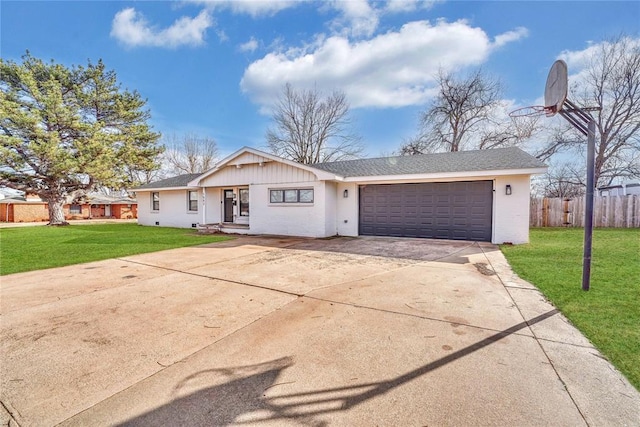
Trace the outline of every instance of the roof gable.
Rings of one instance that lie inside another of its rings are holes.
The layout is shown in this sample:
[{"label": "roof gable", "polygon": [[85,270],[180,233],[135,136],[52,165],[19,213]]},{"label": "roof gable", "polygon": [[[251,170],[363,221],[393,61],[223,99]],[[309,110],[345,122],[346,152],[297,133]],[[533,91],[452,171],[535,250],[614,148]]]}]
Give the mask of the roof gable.
[{"label": "roof gable", "polygon": [[288,166],[312,173],[320,180],[329,180],[340,179],[331,172],[319,169],[276,156],[250,147],[244,147],[222,160],[212,169],[204,173],[193,178],[189,184],[192,186],[200,186],[201,182],[210,176],[215,174],[228,166],[235,166],[239,168],[245,165],[253,164],[257,164],[261,165],[272,162],[282,163]]}]

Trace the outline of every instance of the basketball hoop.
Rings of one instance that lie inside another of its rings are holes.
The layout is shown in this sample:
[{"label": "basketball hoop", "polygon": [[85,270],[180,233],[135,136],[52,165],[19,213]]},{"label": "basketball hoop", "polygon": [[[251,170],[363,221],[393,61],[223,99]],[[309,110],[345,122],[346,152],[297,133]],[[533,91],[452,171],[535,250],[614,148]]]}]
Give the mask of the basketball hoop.
[{"label": "basketball hoop", "polygon": [[544,115],[551,117],[557,114],[570,123],[574,128],[587,137],[587,163],[585,217],[584,228],[585,232],[583,258],[582,289],[586,291],[590,288],[592,246],[594,189],[595,175],[594,169],[595,161],[595,144],[596,122],[589,112],[599,110],[599,108],[589,107],[579,107],[567,99],[568,85],[568,73],[567,64],[562,60],[557,60],[553,64],[547,77],[544,95],[545,106],[532,106],[519,108],[509,113],[510,118],[537,117]]},{"label": "basketball hoop", "polygon": [[551,117],[558,113],[560,113],[567,99],[568,83],[568,72],[566,63],[561,60],[556,60],[552,66],[549,72],[546,83],[544,97],[545,106],[532,106],[522,107],[508,113],[511,118],[530,117],[536,117],[544,115],[547,117]]},{"label": "basketball hoop", "polygon": [[567,64],[562,60],[555,61],[550,70],[546,82],[544,95],[545,101],[545,105],[549,107],[553,107],[553,111],[551,115],[547,114],[548,117],[552,116],[561,111],[566,100],[567,100],[568,84],[568,71]]},{"label": "basketball hoop", "polygon": [[555,115],[556,111],[556,107],[552,106],[548,107],[538,105],[536,106],[528,106],[519,108],[510,112],[509,115],[511,118],[532,117],[536,117],[544,115],[548,117]]}]

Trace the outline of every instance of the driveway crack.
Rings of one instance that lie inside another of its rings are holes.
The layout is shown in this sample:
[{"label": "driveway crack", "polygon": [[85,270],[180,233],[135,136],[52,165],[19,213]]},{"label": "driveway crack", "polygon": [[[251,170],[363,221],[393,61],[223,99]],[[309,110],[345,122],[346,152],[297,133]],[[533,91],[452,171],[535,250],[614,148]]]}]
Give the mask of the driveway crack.
[{"label": "driveway crack", "polygon": [[[535,341],[538,345],[555,374],[557,378],[563,386],[567,394],[586,425],[590,425],[585,416],[568,387],[566,382],[564,380],[542,344],[543,339],[537,336],[537,335],[526,318],[520,307],[507,288],[500,274],[496,274],[496,275],[518,311],[524,322],[526,322],[527,326]],[[484,248],[480,247],[488,263],[494,271],[496,271],[492,264],[490,258],[485,254]]]},{"label": "driveway crack", "polygon": [[222,278],[214,276],[189,272],[182,270],[166,267],[131,260],[121,259],[118,260],[135,264],[174,272],[196,277],[204,278],[244,286],[265,290],[271,291],[288,295],[298,297],[304,296],[304,294],[297,293],[284,290],[276,289],[270,287],[258,285],[240,281],[233,280],[226,278]]}]

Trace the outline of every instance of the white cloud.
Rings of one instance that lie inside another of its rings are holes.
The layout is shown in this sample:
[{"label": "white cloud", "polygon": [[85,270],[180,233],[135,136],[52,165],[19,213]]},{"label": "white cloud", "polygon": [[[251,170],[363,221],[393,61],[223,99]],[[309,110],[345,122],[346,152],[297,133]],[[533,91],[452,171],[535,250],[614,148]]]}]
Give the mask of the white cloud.
[{"label": "white cloud", "polygon": [[272,16],[285,9],[297,6],[303,0],[187,0],[185,2],[199,4],[212,9],[228,9],[237,14],[247,14],[253,17]]},{"label": "white cloud", "polygon": [[397,107],[422,104],[433,94],[435,77],[440,67],[446,70],[458,70],[483,63],[495,47],[487,35],[481,28],[472,27],[465,21],[448,22],[441,20],[433,24],[428,21],[416,21],[405,24],[399,31],[382,34],[369,40],[354,42],[343,36],[319,38],[311,45],[279,52],[272,52],[248,66],[241,81],[241,89],[262,107],[271,105],[286,81],[298,88],[317,88],[321,90],[342,89],[347,95],[352,107]]},{"label": "white cloud", "polygon": [[[435,4],[445,0],[390,0],[382,1],[360,0],[325,0],[320,2],[315,2],[322,11],[335,11],[338,16],[328,22],[329,27],[334,35],[339,35],[353,37],[369,37],[374,34],[379,24],[380,16],[387,13],[410,12],[419,9],[429,9]],[[255,18],[273,16],[281,11],[307,3],[314,3],[313,0],[183,0],[184,3],[200,5],[211,11],[228,10],[235,14],[245,14]]]},{"label": "white cloud", "polygon": [[217,28],[216,30],[216,34],[221,42],[225,42],[229,40],[229,38],[225,32],[224,30]]},{"label": "white cloud", "polygon": [[340,13],[340,16],[331,22],[330,25],[335,32],[345,35],[349,35],[357,37],[362,36],[371,36],[375,31],[379,23],[379,11],[372,7],[367,0],[352,0],[348,1],[340,0],[334,0],[329,4]]},{"label": "white cloud", "polygon": [[[593,58],[598,56],[602,50],[612,43],[609,41],[602,41],[597,43],[589,42],[587,47],[581,50],[572,51],[568,50],[563,51],[558,55],[557,59],[561,59],[565,61],[568,69],[570,86],[579,85],[587,79],[588,75],[588,68]],[[640,38],[627,37],[626,42],[629,43],[628,47],[633,47],[640,48]]]},{"label": "white cloud", "polygon": [[506,32],[495,37],[493,45],[496,47],[501,47],[507,44],[512,42],[517,41],[528,36],[529,32],[527,28],[523,27],[519,27],[514,30]]},{"label": "white cloud", "polygon": [[330,23],[330,28],[337,34],[345,36],[358,37],[369,37],[374,34],[378,27],[381,16],[388,14],[412,12],[418,9],[429,9],[435,4],[444,0],[385,0],[387,2],[366,0],[332,0],[325,3],[325,7],[331,7],[339,13],[339,16]]},{"label": "white cloud", "polygon": [[435,4],[444,0],[387,0],[385,11],[393,13],[404,12],[409,12],[414,11],[419,8],[427,9],[431,8]]},{"label": "white cloud", "polygon": [[129,47],[144,46],[153,46],[174,48],[183,45],[197,46],[203,44],[206,30],[213,25],[213,21],[209,14],[206,10],[201,11],[199,15],[194,18],[182,17],[176,20],[170,27],[160,30],[151,26],[142,14],[138,12],[133,8],[126,8],[117,13],[114,18],[110,35]]},{"label": "white cloud", "polygon": [[585,49],[575,51],[565,50],[560,53],[557,58],[565,61],[569,69],[576,69],[580,70],[588,66],[590,58],[592,58],[600,49],[601,51],[603,45],[609,44],[609,42],[593,43],[590,41]]},{"label": "white cloud", "polygon": [[258,44],[257,40],[253,37],[251,37],[250,40],[244,43],[239,46],[239,50],[242,52],[253,52],[258,48]]}]

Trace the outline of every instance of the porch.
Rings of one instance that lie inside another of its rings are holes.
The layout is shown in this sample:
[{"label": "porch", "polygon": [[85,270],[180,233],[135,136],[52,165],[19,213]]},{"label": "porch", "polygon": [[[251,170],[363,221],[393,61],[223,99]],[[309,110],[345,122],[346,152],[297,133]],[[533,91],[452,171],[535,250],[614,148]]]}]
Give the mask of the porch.
[{"label": "porch", "polygon": [[249,224],[232,223],[226,222],[220,222],[222,223],[199,224],[197,227],[198,232],[202,234],[228,233],[229,234],[249,234]]}]

